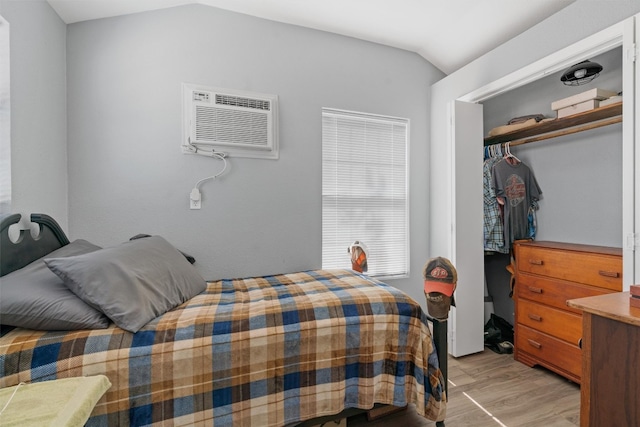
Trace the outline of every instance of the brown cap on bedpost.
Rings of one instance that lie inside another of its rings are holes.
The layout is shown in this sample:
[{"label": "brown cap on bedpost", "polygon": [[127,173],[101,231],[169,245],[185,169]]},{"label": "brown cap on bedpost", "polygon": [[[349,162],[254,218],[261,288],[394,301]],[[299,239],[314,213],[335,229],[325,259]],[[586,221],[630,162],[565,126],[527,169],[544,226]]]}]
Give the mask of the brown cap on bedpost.
[{"label": "brown cap on bedpost", "polygon": [[441,257],[432,258],[426,262],[423,272],[424,280],[424,289],[429,315],[437,319],[446,319],[453,299],[453,294],[457,285],[457,272],[454,266],[448,259]]}]

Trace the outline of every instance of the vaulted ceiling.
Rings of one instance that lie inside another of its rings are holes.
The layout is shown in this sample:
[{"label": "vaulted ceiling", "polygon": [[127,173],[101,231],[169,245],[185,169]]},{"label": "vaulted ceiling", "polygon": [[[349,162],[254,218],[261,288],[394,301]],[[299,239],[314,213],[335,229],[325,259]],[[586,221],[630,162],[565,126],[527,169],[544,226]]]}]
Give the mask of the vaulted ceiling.
[{"label": "vaulted ceiling", "polygon": [[71,23],[176,6],[197,3],[280,22],[331,32],[415,52],[447,74],[451,73],[547,18],[576,0],[47,0],[65,23]]}]

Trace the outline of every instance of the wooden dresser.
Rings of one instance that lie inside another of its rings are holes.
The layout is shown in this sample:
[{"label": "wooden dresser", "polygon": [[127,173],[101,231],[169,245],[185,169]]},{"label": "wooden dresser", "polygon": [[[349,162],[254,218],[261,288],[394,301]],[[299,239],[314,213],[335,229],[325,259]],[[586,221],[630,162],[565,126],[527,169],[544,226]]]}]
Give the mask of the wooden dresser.
[{"label": "wooden dresser", "polygon": [[629,291],[612,294],[585,298],[569,301],[569,305],[583,310],[583,326],[584,330],[583,349],[583,380],[581,385],[580,426],[585,427],[637,427],[640,421],[640,406],[637,399],[640,394],[640,376],[637,369],[640,364],[640,354],[638,350],[640,342],[640,309],[629,305]]},{"label": "wooden dresser", "polygon": [[516,264],[516,282],[514,291],[515,311],[515,339],[514,358],[528,366],[541,365],[579,384],[581,380],[581,365],[582,357],[579,342],[582,337],[582,313],[579,309],[566,305],[568,300],[622,291],[622,250],[617,248],[544,241],[516,241],[514,245]]}]

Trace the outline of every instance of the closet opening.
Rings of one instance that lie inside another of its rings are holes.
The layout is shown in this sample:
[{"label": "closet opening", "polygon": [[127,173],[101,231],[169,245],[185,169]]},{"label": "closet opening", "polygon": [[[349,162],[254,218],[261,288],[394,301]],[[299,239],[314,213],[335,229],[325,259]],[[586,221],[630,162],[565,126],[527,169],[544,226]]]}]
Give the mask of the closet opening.
[{"label": "closet opening", "polygon": [[[509,147],[510,151],[531,170],[542,192],[535,215],[535,224],[530,224],[530,233],[536,240],[555,241],[613,247],[621,247],[622,222],[622,123],[615,123],[602,127],[541,140],[529,137],[532,141]],[[547,120],[556,118],[558,113],[550,107],[552,102],[576,95],[596,88],[617,94],[622,92],[622,48],[618,47],[591,59],[605,67],[594,81],[582,86],[566,86],[560,80],[562,70],[525,85],[482,102],[484,135],[504,133],[507,123],[515,119],[535,115]],[[513,300],[510,296],[510,274],[506,268],[510,263],[512,245],[507,241],[501,248],[490,240],[485,240],[484,268],[488,297],[494,304],[485,304],[485,309],[493,312],[514,325]],[[494,156],[485,156],[484,162],[496,162],[495,157],[504,157],[504,142]],[[525,239],[530,236],[521,233],[513,237]],[[485,313],[486,320],[490,313]]]},{"label": "closet opening", "polygon": [[[634,67],[628,65],[626,46],[634,40],[634,18],[630,18],[461,97],[452,102],[452,182],[453,218],[452,235],[454,262],[463,269],[470,283],[468,287],[457,291],[457,307],[452,309],[449,347],[454,358],[483,350],[482,341],[485,314],[495,313],[513,324],[513,301],[509,295],[510,274],[505,267],[511,262],[508,254],[486,255],[483,247],[469,248],[470,236],[482,236],[482,221],[477,221],[474,215],[482,216],[481,146],[489,130],[504,124],[511,118],[539,113],[552,118],[551,102],[594,87],[623,92],[624,122],[511,147],[512,152],[531,167],[543,191],[537,216],[536,240],[550,240],[620,247],[634,228],[635,203],[634,168]],[[571,87],[561,85],[560,75],[566,68],[587,58],[603,64],[606,71],[587,86]],[[624,290],[634,281],[634,258],[624,246]],[[487,276],[486,296],[493,298],[491,303],[485,302],[481,291]],[[470,169],[476,178],[469,177]]]}]

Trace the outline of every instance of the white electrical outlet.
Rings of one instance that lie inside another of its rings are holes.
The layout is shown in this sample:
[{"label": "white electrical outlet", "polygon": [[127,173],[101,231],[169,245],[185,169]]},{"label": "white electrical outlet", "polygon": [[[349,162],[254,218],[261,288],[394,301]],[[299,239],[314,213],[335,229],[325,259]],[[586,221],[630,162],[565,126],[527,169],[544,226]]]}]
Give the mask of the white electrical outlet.
[{"label": "white electrical outlet", "polygon": [[201,209],[201,194],[198,188],[193,188],[190,194],[190,209]]}]

